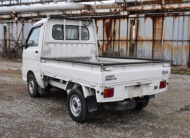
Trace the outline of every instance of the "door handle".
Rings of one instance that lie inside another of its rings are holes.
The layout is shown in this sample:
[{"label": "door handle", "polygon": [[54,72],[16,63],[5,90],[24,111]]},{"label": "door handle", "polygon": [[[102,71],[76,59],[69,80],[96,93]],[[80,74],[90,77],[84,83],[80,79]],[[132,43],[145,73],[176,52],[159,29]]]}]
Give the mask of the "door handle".
[{"label": "door handle", "polygon": [[36,54],[38,54],[38,51],[35,51]]}]

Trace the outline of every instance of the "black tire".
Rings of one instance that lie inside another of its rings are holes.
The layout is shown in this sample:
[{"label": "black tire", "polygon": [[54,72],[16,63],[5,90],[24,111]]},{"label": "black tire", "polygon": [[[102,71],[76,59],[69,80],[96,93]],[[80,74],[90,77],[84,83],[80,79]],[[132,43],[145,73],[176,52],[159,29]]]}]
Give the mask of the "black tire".
[{"label": "black tire", "polygon": [[141,110],[147,106],[149,102],[149,98],[150,97],[146,96],[142,98],[137,98],[136,101],[136,108],[134,109]]},{"label": "black tire", "polygon": [[[67,104],[70,115],[73,120],[79,123],[84,123],[86,121],[87,117],[87,112],[88,114],[87,109],[88,109],[87,107],[86,100],[83,94],[81,89],[76,88],[76,89],[71,90],[67,99]],[[74,112],[76,111],[73,109],[77,109],[76,110],[80,107],[81,107],[80,109],[80,113],[79,111]],[[75,103],[75,99],[77,99],[76,102],[77,100],[79,101]],[[81,106],[79,106],[80,104]]]},{"label": "black tire", "polygon": [[27,79],[28,85],[28,91],[31,97],[35,98],[40,96],[37,82],[34,75],[33,74],[29,74]]}]

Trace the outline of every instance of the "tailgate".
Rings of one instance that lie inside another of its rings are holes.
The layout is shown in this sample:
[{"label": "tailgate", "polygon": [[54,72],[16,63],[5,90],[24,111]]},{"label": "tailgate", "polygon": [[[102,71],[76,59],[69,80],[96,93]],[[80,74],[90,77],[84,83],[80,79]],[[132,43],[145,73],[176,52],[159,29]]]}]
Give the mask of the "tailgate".
[{"label": "tailgate", "polygon": [[131,84],[138,83],[143,83],[157,79],[168,79],[168,78],[170,74],[170,63],[152,63],[148,64],[144,63],[146,64],[136,64],[117,66],[113,66],[105,67],[103,73],[102,71],[103,81],[103,86],[108,86],[122,84],[128,84],[133,83]]}]

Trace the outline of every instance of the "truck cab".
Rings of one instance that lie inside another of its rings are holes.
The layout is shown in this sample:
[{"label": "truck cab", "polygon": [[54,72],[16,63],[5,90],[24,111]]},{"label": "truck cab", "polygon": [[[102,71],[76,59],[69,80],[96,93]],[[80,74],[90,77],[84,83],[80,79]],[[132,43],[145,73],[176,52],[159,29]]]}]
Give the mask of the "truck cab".
[{"label": "truck cab", "polygon": [[103,57],[99,56],[98,51],[96,28],[95,22],[91,19],[71,18],[60,16],[51,16],[34,24],[29,34],[23,49],[23,57],[22,76],[28,85],[28,90],[31,97],[38,97],[44,92],[48,91],[49,88],[54,87],[64,90],[68,95],[67,103],[69,112],[72,119],[80,123],[85,121],[89,112],[97,111],[99,106],[102,106],[106,109],[118,110],[139,109],[145,108],[148,104],[150,98],[154,97],[155,94],[166,91],[169,83],[170,69],[170,61],[145,59],[136,59],[116,57]]}]

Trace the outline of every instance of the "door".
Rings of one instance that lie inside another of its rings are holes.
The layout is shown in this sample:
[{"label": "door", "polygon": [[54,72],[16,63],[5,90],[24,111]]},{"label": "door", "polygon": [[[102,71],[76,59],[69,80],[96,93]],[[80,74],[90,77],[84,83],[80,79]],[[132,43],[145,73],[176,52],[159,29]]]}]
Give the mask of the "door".
[{"label": "door", "polygon": [[28,38],[26,42],[26,46],[23,51],[23,76],[24,74],[26,78],[27,73],[29,70],[33,72],[35,76],[36,77],[40,77],[40,50],[39,46],[40,30],[41,27],[34,27],[36,28],[32,28],[29,34]]}]

